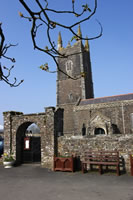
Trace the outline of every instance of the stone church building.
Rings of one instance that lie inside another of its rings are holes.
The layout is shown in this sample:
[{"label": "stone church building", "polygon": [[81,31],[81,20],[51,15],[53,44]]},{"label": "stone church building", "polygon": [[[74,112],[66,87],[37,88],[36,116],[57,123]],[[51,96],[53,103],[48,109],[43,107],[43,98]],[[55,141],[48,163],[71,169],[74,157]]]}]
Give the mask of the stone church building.
[{"label": "stone church building", "polygon": [[[82,160],[83,152],[88,149],[97,150],[118,150],[123,161],[126,171],[130,171],[129,158],[129,154],[133,153],[133,94],[126,94],[115,96],[96,98],[94,98],[93,84],[91,67],[90,52],[88,41],[86,41],[84,45],[81,40],[77,40],[73,46],[68,43],[67,47],[63,49],[61,36],[59,32],[58,43],[58,49],[61,53],[65,53],[68,57],[64,58],[58,58],[58,61],[60,68],[64,73],[58,71],[57,78],[57,103],[56,107],[47,107],[43,113],[29,114],[24,114],[21,112],[12,111],[4,112],[4,152],[13,152],[15,158],[17,163],[40,162],[43,167],[53,169],[53,155],[59,155],[65,156],[68,155],[74,155]],[[31,132],[27,132],[27,128],[34,123],[39,127],[40,132],[36,134]],[[77,33],[81,35],[80,26]],[[73,76],[74,79],[68,77]],[[66,75],[66,72],[69,76]]]}]

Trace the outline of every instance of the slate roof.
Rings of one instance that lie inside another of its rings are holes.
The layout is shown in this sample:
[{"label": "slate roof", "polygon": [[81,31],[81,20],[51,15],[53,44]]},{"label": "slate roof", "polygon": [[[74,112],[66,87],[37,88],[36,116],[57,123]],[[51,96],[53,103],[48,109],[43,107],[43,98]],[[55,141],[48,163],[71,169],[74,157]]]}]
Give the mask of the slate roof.
[{"label": "slate roof", "polygon": [[79,103],[80,106],[85,105],[92,104],[105,103],[119,101],[129,100],[133,100],[133,93],[129,93],[129,94],[116,95],[114,96],[102,97],[98,98],[86,99],[81,100],[80,105]]}]

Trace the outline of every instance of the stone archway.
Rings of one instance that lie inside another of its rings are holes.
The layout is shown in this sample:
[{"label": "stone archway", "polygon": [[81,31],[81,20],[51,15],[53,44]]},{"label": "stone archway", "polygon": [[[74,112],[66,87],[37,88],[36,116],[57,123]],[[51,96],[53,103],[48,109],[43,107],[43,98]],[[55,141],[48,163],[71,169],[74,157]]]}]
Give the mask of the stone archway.
[{"label": "stone archway", "polygon": [[102,128],[95,128],[94,135],[105,135],[105,130]]},{"label": "stone archway", "polygon": [[99,112],[97,112],[92,118],[90,122],[90,126],[91,130],[90,129],[91,135],[107,135],[112,133],[111,128],[111,120],[107,117],[101,113]]},{"label": "stone archway", "polygon": [[[18,164],[24,163],[28,163],[41,162],[41,138],[39,133],[32,133],[30,130],[29,132],[27,131],[28,127],[34,123],[32,122],[25,122],[19,126],[16,133],[16,160]],[[27,148],[26,149],[25,145],[27,139],[29,142],[29,147]]]},{"label": "stone archway", "polygon": [[[24,148],[24,141],[25,133],[26,129],[33,123],[34,123],[38,126],[40,130],[41,148],[41,165],[44,167],[52,169],[53,167],[53,157],[55,153],[56,149],[55,140],[56,133],[55,135],[55,114],[58,119],[58,115],[56,115],[55,107],[47,107],[49,108],[45,108],[45,113],[25,114],[24,116],[24,114],[20,112],[12,111],[4,112],[4,152],[6,153],[13,154],[13,156],[17,162],[19,164],[23,163],[22,155],[23,153],[22,149]],[[35,144],[36,142],[36,137],[34,141]]]}]

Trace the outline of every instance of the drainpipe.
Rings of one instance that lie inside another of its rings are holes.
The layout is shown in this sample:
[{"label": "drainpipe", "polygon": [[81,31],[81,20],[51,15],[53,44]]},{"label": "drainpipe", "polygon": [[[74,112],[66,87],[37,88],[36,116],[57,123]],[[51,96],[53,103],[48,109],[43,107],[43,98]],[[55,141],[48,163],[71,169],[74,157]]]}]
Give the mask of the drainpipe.
[{"label": "drainpipe", "polygon": [[124,115],[124,111],[123,102],[122,104],[122,115],[123,127],[123,131],[125,135],[125,122]]}]

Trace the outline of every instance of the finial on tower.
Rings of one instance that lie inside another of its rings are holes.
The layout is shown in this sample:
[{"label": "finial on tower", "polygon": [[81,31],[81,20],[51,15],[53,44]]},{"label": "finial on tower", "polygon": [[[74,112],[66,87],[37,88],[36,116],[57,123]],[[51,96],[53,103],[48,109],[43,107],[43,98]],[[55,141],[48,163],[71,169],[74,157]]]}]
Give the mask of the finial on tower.
[{"label": "finial on tower", "polygon": [[58,37],[58,43],[57,48],[59,51],[62,47],[62,39],[60,31]]},{"label": "finial on tower", "polygon": [[89,47],[88,38],[86,35],[85,47],[84,45],[86,51],[89,51]]},{"label": "finial on tower", "polygon": [[80,37],[82,37],[81,28],[80,27],[80,23],[79,25],[77,35]]},{"label": "finial on tower", "polygon": [[67,47],[71,47],[70,41],[68,41]]}]

